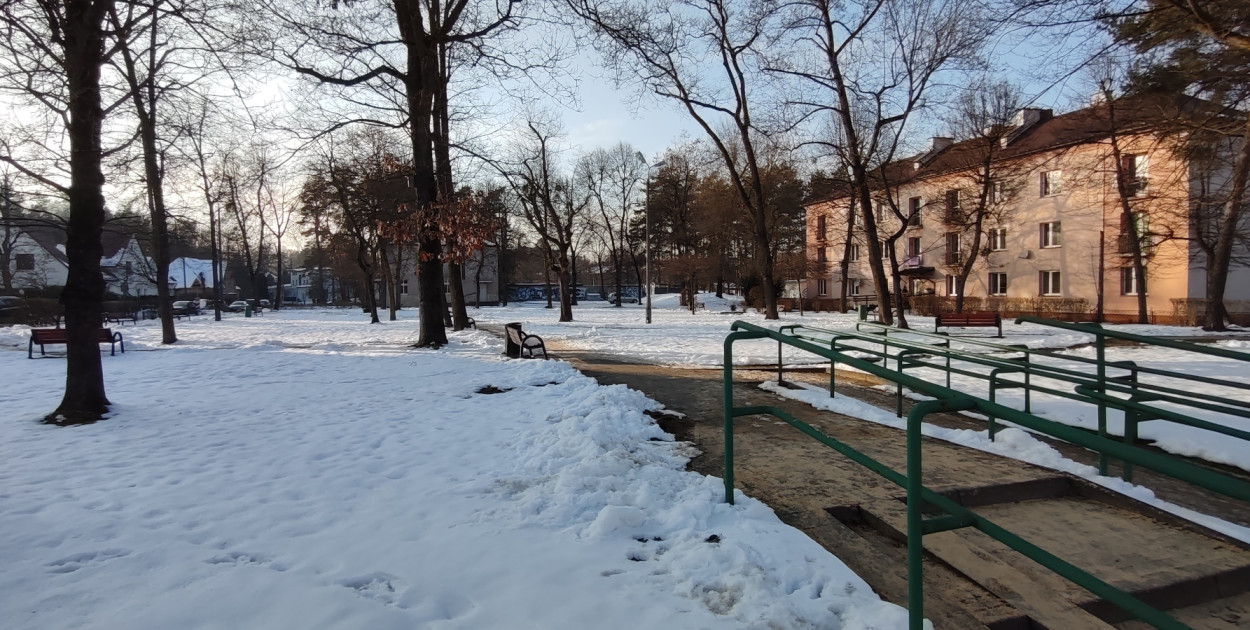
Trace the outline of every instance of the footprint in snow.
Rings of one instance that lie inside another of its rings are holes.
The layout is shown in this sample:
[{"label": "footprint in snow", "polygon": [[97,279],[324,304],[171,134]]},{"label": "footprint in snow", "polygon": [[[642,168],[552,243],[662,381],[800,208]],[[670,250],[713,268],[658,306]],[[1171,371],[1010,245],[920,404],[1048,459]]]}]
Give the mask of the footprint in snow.
[{"label": "footprint in snow", "polygon": [[232,551],[212,557],[204,561],[208,564],[221,565],[233,565],[238,566],[254,564],[264,566],[280,572],[286,570],[285,566],[274,562],[272,557],[266,554],[236,551]]},{"label": "footprint in snow", "polygon": [[353,590],[362,597],[374,600],[387,605],[398,605],[399,590],[402,585],[402,580],[396,576],[382,572],[375,572],[357,577],[341,580],[339,584]]},{"label": "footprint in snow", "polygon": [[130,555],[130,551],[122,549],[109,549],[100,551],[74,554],[47,564],[51,573],[72,573],[92,563],[101,562]]}]

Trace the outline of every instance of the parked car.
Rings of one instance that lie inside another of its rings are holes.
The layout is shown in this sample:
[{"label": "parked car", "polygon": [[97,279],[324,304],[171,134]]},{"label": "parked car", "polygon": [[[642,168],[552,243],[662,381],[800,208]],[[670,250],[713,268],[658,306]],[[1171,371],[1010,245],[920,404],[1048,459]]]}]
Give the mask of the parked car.
[{"label": "parked car", "polygon": [[259,301],[259,306],[263,308],[271,308],[271,301],[267,299],[262,299],[260,300]]},{"label": "parked car", "polygon": [[[620,299],[621,303],[639,303],[639,299],[635,296],[629,295],[622,295]],[[617,298],[616,293],[609,293],[607,300],[611,303],[615,303]]]},{"label": "parked car", "polygon": [[238,300],[231,303],[224,309],[230,312],[241,312],[245,311],[248,306],[247,302],[242,300]]},{"label": "parked car", "polygon": [[19,317],[24,304],[23,298],[15,296],[0,296],[0,321],[13,322]]},{"label": "parked car", "polygon": [[194,301],[175,301],[172,306],[172,311],[174,315],[196,315],[200,314],[198,302]]}]

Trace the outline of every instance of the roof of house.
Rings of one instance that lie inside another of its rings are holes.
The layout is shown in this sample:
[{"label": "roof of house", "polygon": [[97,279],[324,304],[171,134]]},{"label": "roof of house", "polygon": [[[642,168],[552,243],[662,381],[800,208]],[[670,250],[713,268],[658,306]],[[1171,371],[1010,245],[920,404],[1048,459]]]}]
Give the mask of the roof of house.
[{"label": "roof of house", "polygon": [[102,259],[114,259],[119,255],[135,236],[135,230],[128,227],[116,225],[105,225],[101,233]]},{"label": "roof of house", "polygon": [[21,230],[44,249],[55,259],[68,266],[68,258],[66,254],[64,245],[66,241],[65,230],[61,227],[46,223],[37,223],[33,222],[20,226]]},{"label": "roof of house", "polygon": [[[1143,132],[1162,122],[1173,121],[1181,114],[1203,110],[1217,114],[1225,114],[1206,101],[1182,95],[1119,99],[1112,110],[1102,103],[1057,116],[1052,116],[1050,110],[1034,109],[1022,111],[1033,112],[1032,119],[1024,117],[1025,123],[991,136],[972,138],[892,162],[874,172],[872,176],[879,187],[883,181],[893,185],[922,180],[969,169],[982,160],[988,150],[992,150],[995,161],[1012,160],[1048,151],[1053,151],[1103,140],[1114,130],[1126,134]],[[847,196],[849,189],[843,187],[813,201],[809,205]],[[998,143],[991,149],[987,148],[990,143]],[[1114,123],[1111,115],[1114,110]]]},{"label": "roof of house", "polygon": [[[67,240],[66,231],[63,226],[41,221],[22,221],[17,227],[29,236],[52,256],[63,264],[68,264],[68,258],[65,251],[65,244]],[[117,225],[106,225],[102,230],[101,236],[102,254],[102,263],[107,265],[111,261],[116,264],[116,260],[135,236],[135,231],[132,227]]]}]

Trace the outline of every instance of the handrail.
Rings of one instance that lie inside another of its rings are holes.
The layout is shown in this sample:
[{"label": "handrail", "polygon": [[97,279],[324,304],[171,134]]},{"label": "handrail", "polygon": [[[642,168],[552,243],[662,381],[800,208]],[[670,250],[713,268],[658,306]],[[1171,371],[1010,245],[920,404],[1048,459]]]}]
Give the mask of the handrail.
[{"label": "handrail", "polygon": [[[995,349],[1002,352],[1013,351],[1022,351],[1061,360],[1093,365],[1097,365],[1097,360],[1073,355],[1046,348],[1028,348],[1024,349],[1007,344],[966,337],[957,337],[961,343]],[[1146,366],[1134,368],[1140,372],[1195,382],[1235,388],[1245,388],[1249,385],[1245,383],[1205,376],[1172,372]],[[876,322],[861,321],[856,323],[856,332],[862,326],[866,326],[904,334],[931,338],[950,339],[948,334],[912,329],[901,329]],[[1200,352],[1206,348],[1182,342],[1173,341],[1173,345],[1166,346],[1193,352]],[[1250,402],[1231,401],[1240,406],[1250,407]],[[1037,319],[1034,323],[1045,324],[1054,320]],[[1157,338],[1134,336],[1140,339],[1155,339]],[[1249,358],[1250,354],[1237,353]],[[826,330],[812,327],[808,327],[814,330]],[[1082,332],[1096,333],[1082,329]],[[1193,394],[1200,398],[1202,394]]]},{"label": "handrail", "polygon": [[[1250,502],[1250,484],[1223,474],[1180,461],[1172,457],[1119,442],[935,384],[813,342],[742,321],[734,321],[724,343],[724,375],[725,487],[727,503],[734,503],[733,474],[733,420],[738,416],[765,414],[776,416],[812,437],[897,484],[906,486],[908,515],[909,627],[918,630],[923,627],[922,535],[969,526],[974,527],[1073,582],[1156,627],[1169,630],[1187,628],[1160,611],[1022,539],[981,516],[922,486],[921,425],[926,415],[943,410],[974,410],[1123,460],[1239,500]],[[915,404],[907,417],[907,473],[906,477],[773,406],[734,407],[733,401],[733,345],[737,340],[769,338],[838,363],[843,363],[937,399]],[[922,511],[927,503],[946,512],[946,516],[924,519]]]},{"label": "handrail", "polygon": [[1179,341],[1163,337],[1153,337],[1105,329],[1101,325],[1089,323],[1080,324],[1045,318],[1030,316],[1021,316],[1016,319],[1016,323],[1033,323],[1058,328],[1082,332],[1100,337],[1108,337],[1141,343],[1149,345],[1161,346],[1241,361],[1250,362],[1250,354],[1226,349],[1197,346],[1191,343]]},{"label": "handrail", "polygon": [[[1083,388],[1077,387],[1070,391],[1055,389],[1032,381],[1031,376],[1065,382],[1075,386],[1093,386],[1095,391],[1124,393],[1140,401],[1172,404],[1242,418],[1250,418],[1250,402],[1148,382],[1139,381],[1138,375],[1145,374],[1212,384],[1243,391],[1250,390],[1250,384],[1180,373],[1138,365],[1132,362],[1105,360],[1105,342],[1097,336],[1095,345],[1099,359],[1091,359],[1013,345],[961,338],[961,343],[995,349],[995,354],[1010,352],[1025,353],[1024,361],[950,348],[948,335],[908,329],[898,329],[871,322],[857,322],[855,332],[796,326],[783,327],[797,337],[817,340],[819,335],[828,335],[839,340],[856,340],[872,344],[881,344],[883,350],[860,349],[886,358],[890,347],[905,349],[893,355],[899,360],[918,350],[945,359],[945,366],[916,359],[898,361],[899,368],[924,367],[945,371],[948,385],[952,373],[987,380],[991,383],[991,401],[996,391],[1004,387],[1024,388],[1026,412],[1030,411],[1030,392],[1038,392],[1094,405],[1097,410],[1098,434],[1108,436],[1106,410],[1108,404],[1125,412],[1124,441],[1136,441],[1138,423],[1155,418],[1175,422],[1246,440],[1246,431],[1221,424],[1195,420],[1185,421],[1156,407],[1149,407],[1151,413],[1131,413],[1121,405],[1109,404],[1107,398],[1088,396]],[[1053,364],[1054,360],[1094,365],[1095,372],[1070,370]],[[987,374],[951,366],[952,360],[994,368]],[[1173,341],[1169,346],[1198,353],[1210,349]],[[940,345],[909,338],[891,337],[890,332],[941,340]],[[1000,373],[1023,373],[1024,382],[999,378]],[[903,393],[900,385],[896,392],[896,412],[901,418]],[[1132,465],[1124,465],[1121,475],[1127,482],[1132,480]],[[1104,455],[1099,458],[1099,474],[1107,474],[1108,461]],[[996,434],[995,417],[989,415],[988,424],[991,440]],[[1126,376],[1109,376],[1107,368],[1125,370]],[[1032,354],[1047,357],[1052,362],[1036,362],[1028,359]],[[861,326],[877,328],[879,332],[863,332]],[[1129,385],[1122,385],[1117,382],[1126,379]]]}]

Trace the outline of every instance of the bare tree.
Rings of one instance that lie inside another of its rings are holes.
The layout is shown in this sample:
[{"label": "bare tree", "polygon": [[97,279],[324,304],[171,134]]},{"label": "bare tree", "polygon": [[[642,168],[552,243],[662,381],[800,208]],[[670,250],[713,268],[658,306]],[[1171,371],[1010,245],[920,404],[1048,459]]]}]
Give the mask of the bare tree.
[{"label": "bare tree", "polygon": [[259,214],[261,224],[274,239],[277,281],[277,291],[273,301],[274,307],[280,309],[283,299],[283,240],[296,219],[298,208],[298,196],[280,171],[268,173],[262,182],[262,203]]},{"label": "bare tree", "polygon": [[[757,99],[759,50],[773,25],[776,4],[739,2],[732,0],[695,0],[679,3],[657,2],[642,3],[617,0],[569,0],[570,7],[592,27],[609,63],[621,79],[634,82],[643,89],[680,105],[702,129],[722,159],[729,179],[751,221],[752,234],[763,281],[764,310],[766,319],[777,319],[773,240],[768,225],[767,205],[756,146],[763,135],[760,123],[753,114]],[[716,65],[701,63],[705,57],[718,60]]]},{"label": "bare tree", "polygon": [[1022,176],[1030,167],[1018,161],[1004,160],[1007,138],[1014,127],[1012,122],[1023,101],[1018,89],[1008,83],[981,81],[972,84],[957,100],[949,122],[952,136],[962,140],[952,161],[954,188],[945,196],[945,224],[972,239],[965,252],[947,250],[947,263],[956,266],[956,281],[955,311],[963,312],[967,280],[977,263],[986,256],[991,248],[982,246],[989,238],[989,230],[1005,223],[1025,180]]},{"label": "bare tree", "polygon": [[540,244],[547,258],[549,271],[555,274],[559,292],[560,311],[559,322],[573,321],[572,298],[574,230],[590,203],[590,196],[570,178],[562,177],[558,172],[554,145],[557,136],[547,123],[531,120],[527,124],[526,143],[516,148],[521,154],[514,170],[505,174],[528,226],[538,235]]},{"label": "bare tree", "polygon": [[[297,13],[284,6],[272,8],[288,47],[280,54],[295,71],[342,92],[354,111],[330,123],[331,128],[360,123],[406,128],[411,144],[411,187],[418,213],[431,204],[451,202],[450,173],[445,151],[448,135],[446,108],[449,53],[459,43],[481,53],[492,49],[483,43],[491,34],[517,26],[520,0],[505,0],[491,5],[459,0],[444,3],[431,0],[398,0],[394,2],[331,3],[307,6]],[[417,235],[420,306],[420,347],[445,345],[441,252],[443,246],[432,232]]]},{"label": "bare tree", "polygon": [[67,349],[66,389],[61,403],[46,419],[57,424],[89,423],[101,419],[109,408],[97,340],[105,285],[100,267],[102,229],[105,219],[102,130],[105,114],[101,90],[101,72],[111,50],[106,44],[105,18],[113,6],[114,0],[38,0],[0,5],[0,22],[4,26],[0,44],[3,49],[0,71],[5,88],[47,109],[64,127],[70,152],[68,185],[62,179],[45,176],[7,152],[0,159],[70,200],[66,250],[69,266],[68,278],[60,299],[66,313]]},{"label": "bare tree", "polygon": [[[207,211],[210,236],[210,251],[215,321],[220,321],[223,295],[221,290],[222,276],[222,204],[226,197],[225,176],[227,168],[222,157],[215,152],[215,132],[219,131],[222,124],[208,97],[201,97],[190,105],[175,112],[174,126],[180,141],[175,146],[194,174],[194,186],[202,198]],[[161,283],[167,283],[167,275],[158,277]]]},{"label": "bare tree", "polygon": [[[802,79],[807,93],[792,100],[808,120],[827,120],[832,129],[820,145],[846,170],[857,217],[862,225],[882,322],[893,323],[890,300],[892,284],[899,324],[905,326],[899,266],[894,244],[905,232],[906,218],[892,190],[896,183],[883,167],[893,161],[900,148],[905,128],[915,112],[924,106],[941,72],[977,53],[988,30],[978,14],[979,5],[971,0],[854,0],[846,3],[829,0],[806,0],[793,4],[788,19],[789,46],[808,53],[773,59],[772,71]],[[895,232],[882,235],[874,209],[874,198],[887,203],[900,227]],[[889,259],[891,268],[887,274],[883,261]],[[888,258],[881,255],[884,242]]]},{"label": "bare tree", "polygon": [[613,305],[620,307],[623,290],[623,273],[628,250],[627,243],[630,219],[639,204],[642,193],[640,188],[645,179],[646,165],[640,153],[627,143],[619,143],[607,149],[597,149],[582,157],[576,166],[575,175],[592,197],[597,213],[595,213],[596,232],[603,240],[612,266],[616,299]]}]

